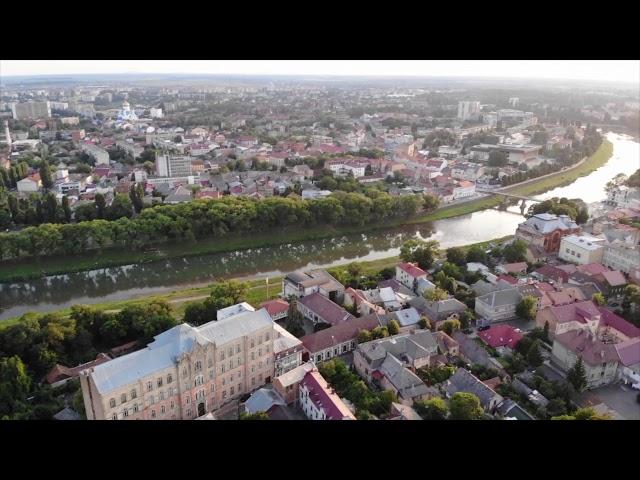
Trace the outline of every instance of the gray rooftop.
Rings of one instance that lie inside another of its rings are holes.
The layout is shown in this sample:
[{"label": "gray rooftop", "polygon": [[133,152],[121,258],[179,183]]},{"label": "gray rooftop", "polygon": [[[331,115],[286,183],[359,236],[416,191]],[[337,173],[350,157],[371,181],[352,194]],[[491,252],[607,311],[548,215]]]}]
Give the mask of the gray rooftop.
[{"label": "gray rooftop", "polygon": [[223,345],[231,341],[273,324],[272,320],[265,308],[252,312],[246,312],[218,321],[209,322],[199,327],[193,327],[185,323],[176,326],[154,337],[154,341],[149,344],[146,348],[117,358],[96,366],[91,374],[98,390],[102,394],[129,384],[149,375],[173,366],[181,355],[192,350],[196,344],[205,345],[212,343],[216,345]]},{"label": "gray rooftop", "polygon": [[447,394],[451,396],[457,392],[462,392],[471,393],[477,396],[480,400],[480,402],[485,409],[488,406],[491,400],[497,396],[501,398],[495,391],[490,388],[467,370],[463,368],[458,368],[454,374],[449,379],[445,388]]},{"label": "gray rooftop", "polygon": [[492,292],[476,298],[476,301],[481,301],[491,307],[496,307],[516,304],[522,299],[522,295],[517,288],[509,288],[511,289],[500,290]]}]

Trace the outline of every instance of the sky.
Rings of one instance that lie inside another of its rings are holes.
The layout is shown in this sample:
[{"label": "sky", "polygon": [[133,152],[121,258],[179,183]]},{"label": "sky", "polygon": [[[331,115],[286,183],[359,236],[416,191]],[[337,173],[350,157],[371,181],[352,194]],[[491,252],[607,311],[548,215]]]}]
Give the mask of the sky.
[{"label": "sky", "polygon": [[119,60],[0,60],[0,76],[36,75],[147,73],[225,74],[268,75],[314,75],[413,76],[482,77],[560,79],[622,82],[640,84],[640,60],[428,60]]}]

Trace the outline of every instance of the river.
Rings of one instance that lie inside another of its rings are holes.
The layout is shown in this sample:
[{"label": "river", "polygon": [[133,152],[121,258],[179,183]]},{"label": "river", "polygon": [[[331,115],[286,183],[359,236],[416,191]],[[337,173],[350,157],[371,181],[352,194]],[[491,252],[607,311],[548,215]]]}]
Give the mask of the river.
[{"label": "river", "polygon": [[[325,268],[351,261],[367,261],[397,255],[403,242],[412,237],[439,241],[443,248],[481,242],[513,234],[518,224],[523,220],[518,207],[514,206],[504,210],[491,209],[462,216],[437,221],[362,234],[355,234],[321,240],[185,258],[175,258],[151,263],[131,265],[53,276],[27,282],[0,285],[0,320],[14,317],[29,311],[43,312],[68,307],[75,304],[92,304],[162,293],[191,286],[209,283],[216,279],[243,276],[278,276],[293,270],[318,267]],[[638,167],[640,156],[640,145],[629,137],[609,133],[607,137],[614,145],[613,156],[606,165],[569,185],[558,188],[536,197],[542,199],[554,197],[581,198],[587,202],[596,202],[605,198],[604,185],[618,173],[632,174]]]}]

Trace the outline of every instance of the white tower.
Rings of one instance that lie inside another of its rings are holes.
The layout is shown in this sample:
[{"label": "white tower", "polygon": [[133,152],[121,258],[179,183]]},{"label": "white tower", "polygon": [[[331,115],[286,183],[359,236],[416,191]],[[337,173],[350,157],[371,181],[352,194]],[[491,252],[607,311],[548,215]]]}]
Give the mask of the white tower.
[{"label": "white tower", "polygon": [[12,144],[9,127],[8,122],[6,119],[4,123],[5,127],[5,131],[6,143],[10,151],[11,151]]}]

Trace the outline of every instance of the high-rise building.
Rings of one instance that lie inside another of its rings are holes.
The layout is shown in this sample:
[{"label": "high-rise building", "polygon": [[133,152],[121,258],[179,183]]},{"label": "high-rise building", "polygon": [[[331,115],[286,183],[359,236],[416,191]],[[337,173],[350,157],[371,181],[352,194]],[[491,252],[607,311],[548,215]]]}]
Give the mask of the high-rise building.
[{"label": "high-rise building", "polygon": [[31,118],[31,119],[38,118],[47,118],[51,117],[51,111],[50,102],[46,101],[44,102],[33,102],[15,103],[11,105],[13,119],[19,120]]},{"label": "high-rise building", "polygon": [[480,112],[480,101],[460,101],[458,105],[458,111],[457,118],[464,121],[476,117]]},{"label": "high-rise building", "polygon": [[184,177],[192,175],[192,169],[191,165],[192,159],[190,156],[181,156],[164,154],[164,155],[156,154],[156,172],[159,177]]},{"label": "high-rise building", "polygon": [[509,103],[512,107],[516,107],[519,103],[519,98],[517,97],[513,97],[509,98]]},{"label": "high-rise building", "polygon": [[274,323],[266,309],[248,310],[242,308],[236,314],[196,327],[183,323],[155,336],[153,341],[145,348],[82,371],[80,377],[87,419],[166,419],[195,419],[217,410],[224,405],[271,382],[274,371]]}]

